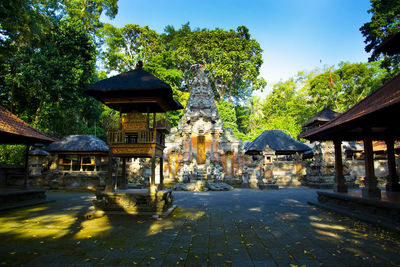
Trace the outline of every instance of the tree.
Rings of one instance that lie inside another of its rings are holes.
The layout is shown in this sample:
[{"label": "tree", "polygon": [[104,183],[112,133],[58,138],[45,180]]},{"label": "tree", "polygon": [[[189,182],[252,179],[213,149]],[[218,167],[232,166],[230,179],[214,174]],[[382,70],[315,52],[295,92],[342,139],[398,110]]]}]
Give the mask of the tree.
[{"label": "tree", "polygon": [[308,107],[306,105],[305,96],[300,91],[301,86],[302,84],[298,82],[294,78],[291,78],[286,81],[282,81],[275,84],[271,93],[266,98],[263,103],[262,109],[265,117],[265,121],[263,127],[264,129],[269,130],[278,129],[283,131],[293,138],[297,138],[301,131],[301,126],[304,121],[304,113],[307,112]]},{"label": "tree", "polygon": [[[400,31],[400,1],[396,0],[370,0],[372,7],[368,12],[372,14],[371,21],[364,24],[360,29],[361,32],[365,38],[366,47],[365,48],[366,52],[372,52],[371,56],[369,60],[374,61],[380,59],[382,55],[376,49],[380,44],[389,37]],[[383,57],[382,65],[389,73],[389,77],[393,77],[400,72],[399,62],[400,64],[400,55],[389,56],[385,55]]]},{"label": "tree", "polygon": [[102,35],[105,39],[105,43],[108,48],[101,54],[105,63],[105,67],[107,71],[111,71],[126,72],[134,69],[139,60],[144,63],[144,67],[159,53],[163,52],[163,48],[158,33],[151,29],[147,26],[143,27],[135,24],[128,24],[119,29],[107,23],[102,30]]},{"label": "tree", "polygon": [[191,91],[192,81],[196,74],[193,65],[197,64],[201,64],[207,73],[214,90],[217,98],[221,100],[228,100],[229,102],[242,100],[250,96],[252,90],[263,88],[267,84],[262,78],[258,78],[259,72],[262,62],[261,49],[257,41],[250,39],[250,35],[248,29],[244,26],[238,27],[237,31],[232,30],[226,31],[220,29],[210,30],[206,29],[191,31],[189,25],[185,23],[180,30],[176,31],[172,26],[168,26],[163,38],[167,43],[167,47],[175,51],[179,51],[178,63],[177,68],[183,72],[183,77],[186,87]]},{"label": "tree", "polygon": [[[329,70],[322,73],[310,80],[310,85],[307,92],[310,98],[308,103],[312,106],[314,110],[320,110],[325,105],[338,112],[344,112],[362,99],[371,92],[379,87],[383,83],[381,82],[384,72],[378,66],[379,63],[355,63],[351,64],[342,62],[339,65],[337,70],[333,70],[333,67]],[[330,84],[330,77],[332,77],[333,85]]]},{"label": "tree", "polygon": [[[12,82],[15,82],[18,86],[13,97],[18,100],[13,104],[17,114],[41,130],[56,132],[62,135],[80,132],[87,126],[88,122],[98,118],[99,106],[93,99],[85,96],[82,91],[95,79],[95,46],[79,22],[67,19],[61,21],[44,37],[47,41],[41,48],[22,47],[12,60],[18,60],[18,66],[16,70],[18,74]],[[2,92],[3,103],[7,105],[7,85]]]},{"label": "tree", "polygon": [[62,4],[65,5],[65,10],[70,18],[78,19],[83,25],[86,31],[91,34],[95,35],[97,30],[103,26],[100,21],[100,17],[104,10],[107,17],[114,18],[117,14],[118,10],[117,1],[119,0],[61,0]]}]

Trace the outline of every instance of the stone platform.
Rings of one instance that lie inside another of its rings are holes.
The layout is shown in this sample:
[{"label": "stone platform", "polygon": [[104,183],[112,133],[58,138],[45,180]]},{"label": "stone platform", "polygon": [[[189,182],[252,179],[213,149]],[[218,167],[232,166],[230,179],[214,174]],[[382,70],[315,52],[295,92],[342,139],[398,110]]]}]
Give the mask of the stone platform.
[{"label": "stone platform", "polygon": [[400,193],[382,191],[382,199],[374,198],[370,198],[362,197],[361,190],[355,190],[348,193],[339,193],[324,191],[317,191],[318,198],[318,202],[310,202],[309,204],[315,205],[319,207],[341,213],[371,223],[379,225],[392,230],[400,231]]},{"label": "stone platform", "polygon": [[171,190],[180,191],[197,191],[195,192],[202,191],[229,191],[234,189],[232,186],[226,183],[222,182],[201,181],[195,181],[197,182],[185,183],[179,183],[173,186]]},{"label": "stone platform", "polygon": [[0,188],[0,211],[5,210],[22,207],[30,206],[39,204],[46,203],[46,190],[42,189],[20,189],[4,188]]},{"label": "stone platform", "polygon": [[148,189],[128,189],[126,190],[117,190],[114,192],[109,193],[103,192],[96,192],[96,199],[92,201],[96,211],[101,211],[108,214],[110,213],[137,215],[161,215],[172,207],[172,203],[173,199],[172,190],[163,190],[157,191],[155,195],[151,195]]},{"label": "stone platform", "polygon": [[258,185],[259,189],[264,190],[279,190],[279,186],[276,184],[260,184]]}]

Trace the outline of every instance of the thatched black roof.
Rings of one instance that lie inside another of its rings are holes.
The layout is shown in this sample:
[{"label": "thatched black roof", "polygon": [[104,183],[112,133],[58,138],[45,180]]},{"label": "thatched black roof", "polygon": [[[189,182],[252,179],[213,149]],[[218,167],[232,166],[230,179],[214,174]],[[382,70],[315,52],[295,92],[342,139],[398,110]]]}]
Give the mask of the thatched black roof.
[{"label": "thatched black roof", "polygon": [[[99,100],[110,107],[118,111],[120,110],[125,113],[134,110],[145,113],[149,104],[148,98],[152,98],[157,100],[157,103],[150,104],[150,112],[165,112],[165,109],[170,110],[177,110],[183,108],[181,104],[173,98],[172,88],[167,84],[143,69],[137,67],[137,69],[120,74],[100,81],[88,87],[85,91],[85,93]],[[126,104],[120,101],[112,103],[112,99],[127,99]],[[141,100],[146,103],[137,103]]]},{"label": "thatched black roof", "polygon": [[96,137],[92,135],[70,135],[56,142],[52,143],[44,149],[47,151],[52,152],[89,152],[87,153],[96,152],[108,152],[109,148],[105,142]]},{"label": "thatched black roof", "polygon": [[34,156],[48,156],[51,154],[46,151],[41,149],[34,149],[29,151],[29,155]]},{"label": "thatched black roof", "polygon": [[303,152],[311,150],[311,148],[304,144],[292,138],[286,134],[279,130],[266,130],[260,135],[249,145],[245,149],[246,152],[255,151],[260,152],[264,150],[267,145],[278,154],[293,154],[297,152]]},{"label": "thatched black roof", "polygon": [[340,115],[340,113],[333,111],[325,106],[324,108],[308,121],[304,124],[301,126],[304,128],[322,124],[328,122],[332,120]]}]

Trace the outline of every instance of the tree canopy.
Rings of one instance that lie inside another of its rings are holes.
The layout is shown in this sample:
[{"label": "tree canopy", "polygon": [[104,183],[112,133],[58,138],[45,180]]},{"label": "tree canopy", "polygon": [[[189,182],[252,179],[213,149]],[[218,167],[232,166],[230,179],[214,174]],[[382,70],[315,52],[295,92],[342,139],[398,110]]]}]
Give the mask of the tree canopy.
[{"label": "tree canopy", "polygon": [[[99,26],[99,16],[104,10],[111,16],[116,14],[116,0],[106,1],[101,0],[91,1],[20,0],[14,1],[1,1],[0,24],[0,104],[44,132],[52,132],[61,136],[75,133],[90,133],[95,126],[101,112],[101,105],[95,100],[84,95],[83,91],[88,85],[96,80],[96,58],[95,33],[90,31]],[[78,16],[72,11],[79,8],[83,12]]]},{"label": "tree canopy", "polygon": [[167,26],[163,34],[159,34],[147,26],[143,27],[133,24],[128,24],[119,29],[111,25],[105,25],[102,32],[107,47],[103,53],[104,64],[107,71],[125,71],[133,69],[139,60],[143,61],[145,67],[155,75],[165,77],[169,83],[183,91],[191,91],[192,84],[195,73],[195,65],[201,64],[207,73],[214,90],[216,98],[222,101],[227,99],[230,103],[234,100],[240,101],[250,96],[252,91],[264,87],[266,83],[263,79],[258,77],[262,61],[261,55],[262,51],[257,41],[250,38],[249,30],[241,25],[236,31],[232,30],[227,31],[220,29],[211,30],[205,29],[192,30],[188,24],[183,25],[181,29],[176,30],[171,26]]},{"label": "tree canopy", "polygon": [[372,8],[368,12],[372,14],[371,21],[364,24],[360,29],[361,32],[365,38],[366,47],[365,48],[366,52],[372,52],[370,59],[370,61],[375,61],[383,58],[382,65],[388,72],[388,78],[392,77],[400,72],[399,62],[400,64],[400,55],[395,55],[391,56],[383,55],[375,49],[386,39],[392,36],[396,33],[400,32],[400,1],[396,0],[370,0]]},{"label": "tree canopy", "polygon": [[[325,105],[337,112],[344,112],[380,86],[385,75],[385,71],[379,67],[380,62],[364,63],[346,63],[342,62],[337,66],[331,66],[322,70],[316,69],[308,73],[299,71],[298,75],[285,81],[281,81],[275,84],[271,92],[265,96],[265,100],[255,96],[246,107],[248,111],[248,126],[244,133],[249,141],[255,138],[265,130],[272,129],[280,129],[295,139],[301,132],[301,126],[322,109]],[[330,80],[331,76],[333,85],[332,86]]]}]

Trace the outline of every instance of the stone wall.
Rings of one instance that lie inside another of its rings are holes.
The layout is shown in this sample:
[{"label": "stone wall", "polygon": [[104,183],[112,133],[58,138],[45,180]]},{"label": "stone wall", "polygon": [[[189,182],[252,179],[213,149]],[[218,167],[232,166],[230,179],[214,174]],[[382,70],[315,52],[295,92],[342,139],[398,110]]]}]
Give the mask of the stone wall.
[{"label": "stone wall", "polygon": [[301,161],[277,161],[273,162],[273,175],[277,180],[276,184],[283,187],[287,187],[300,186],[301,184],[301,180],[306,170]]},{"label": "stone wall", "polygon": [[[356,178],[356,183],[362,185],[363,183],[363,179],[365,176],[365,161],[363,160],[349,160],[345,161],[349,164],[349,167],[351,175]],[[378,179],[379,185],[381,186],[385,186],[386,184],[386,176],[388,175],[388,171],[387,160],[385,159],[380,159],[378,160],[374,160],[375,175]],[[396,158],[397,174],[400,175],[400,158]]]},{"label": "stone wall", "polygon": [[[103,188],[105,185],[105,180],[107,176],[107,172],[96,172],[84,171],[70,172],[52,171],[48,171],[39,176],[37,175],[28,177],[28,183],[30,187],[40,188],[63,189],[77,189],[94,190]],[[24,175],[12,175],[7,178],[7,186],[22,186],[24,183]]]},{"label": "stone wall", "polygon": [[22,181],[19,185],[23,185],[25,169],[23,166],[9,165],[5,164],[1,164],[0,167],[0,186],[4,186],[11,185],[8,183],[14,179],[21,179]]}]

